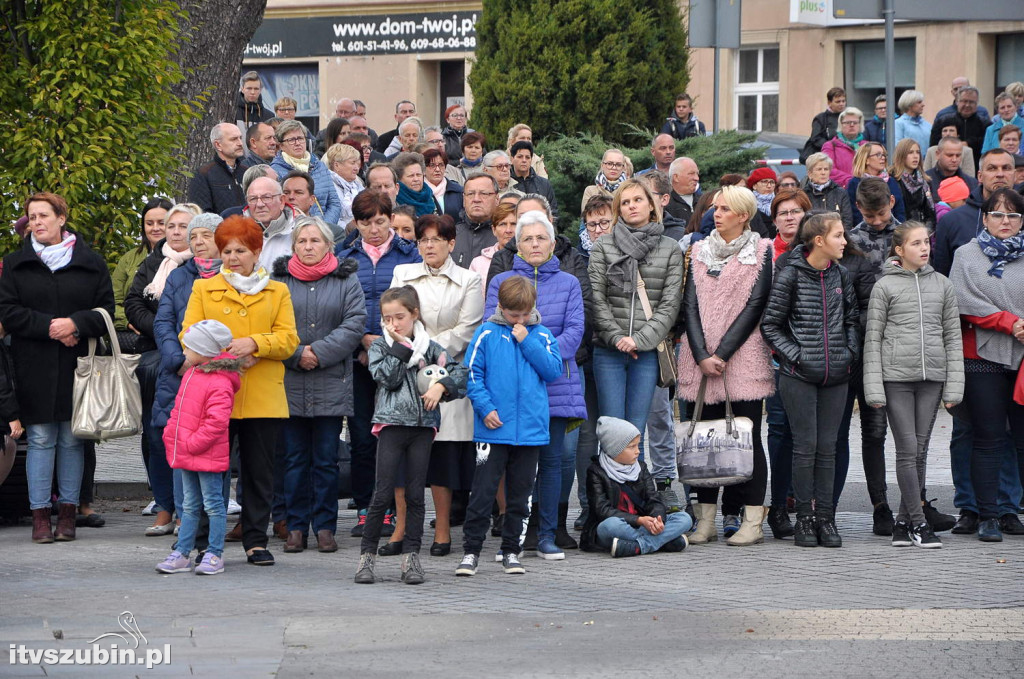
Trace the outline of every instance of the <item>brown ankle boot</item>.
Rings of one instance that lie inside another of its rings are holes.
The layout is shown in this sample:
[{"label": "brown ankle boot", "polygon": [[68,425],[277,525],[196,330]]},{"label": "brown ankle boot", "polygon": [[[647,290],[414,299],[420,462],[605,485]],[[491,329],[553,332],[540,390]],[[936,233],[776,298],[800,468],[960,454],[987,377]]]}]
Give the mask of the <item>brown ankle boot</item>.
[{"label": "brown ankle boot", "polygon": [[274,536],[282,540],[287,540],[289,532],[287,528],[287,524],[285,520],[281,520],[273,523],[273,532]]},{"label": "brown ankle boot", "polygon": [[58,519],[55,534],[55,541],[73,541],[76,537],[76,521],[77,505],[70,503],[60,503],[58,510]]},{"label": "brown ankle boot", "polygon": [[54,536],[51,527],[51,507],[46,507],[32,510],[33,520],[32,542],[42,544],[46,544],[54,542]]},{"label": "brown ankle boot", "polygon": [[241,542],[243,537],[243,532],[240,520],[234,526],[225,536],[225,542]]}]

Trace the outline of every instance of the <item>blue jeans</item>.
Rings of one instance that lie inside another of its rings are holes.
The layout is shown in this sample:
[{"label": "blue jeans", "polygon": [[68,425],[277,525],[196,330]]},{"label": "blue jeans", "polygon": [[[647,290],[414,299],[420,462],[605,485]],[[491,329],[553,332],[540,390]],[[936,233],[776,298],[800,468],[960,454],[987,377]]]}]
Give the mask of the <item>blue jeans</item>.
[{"label": "blue jeans", "polygon": [[643,434],[645,429],[659,374],[657,352],[653,350],[639,353],[636,359],[618,350],[595,347],[593,355],[593,369],[596,382],[599,410],[599,415],[628,420]]},{"label": "blue jeans", "polygon": [[[974,445],[974,432],[971,424],[954,416],[950,448],[951,470],[954,487],[954,506],[959,509],[972,511],[978,513],[978,505],[971,476],[971,462]],[[1022,487],[1015,457],[1011,452],[1014,446],[1007,436],[1006,445],[1008,452],[1003,458],[999,473],[997,497],[998,512],[1000,516],[1010,513],[1016,513],[1022,495]]]},{"label": "blue jeans", "polygon": [[685,511],[666,515],[664,529],[659,535],[653,535],[644,527],[633,528],[624,519],[617,517],[611,517],[601,522],[596,528],[596,540],[598,545],[606,549],[610,549],[613,538],[634,540],[639,543],[642,555],[656,552],[667,543],[679,537],[692,528],[692,521]]},{"label": "blue jeans", "polygon": [[651,403],[647,427],[647,446],[650,453],[650,473],[657,480],[673,479],[678,478],[674,432],[674,425],[671,401],[668,388],[657,387],[654,392]]},{"label": "blue jeans", "polygon": [[184,491],[184,511],[179,532],[176,550],[187,557],[194,547],[200,520],[200,514],[204,509],[209,518],[209,534],[207,552],[219,557],[223,555],[226,530],[226,501],[223,494],[225,472],[199,472],[182,470],[182,479]]},{"label": "blue jeans", "polygon": [[163,441],[163,434],[166,427],[153,427],[149,428],[150,441],[149,446],[150,458],[148,469],[150,485],[156,505],[155,510],[173,512],[177,509],[179,518],[182,516],[183,505],[177,502],[174,473],[167,461],[165,445]]},{"label": "blue jeans", "polygon": [[557,521],[559,499],[562,483],[563,456],[567,418],[561,417],[552,417],[549,421],[550,441],[548,445],[540,447],[536,483],[535,497],[539,507],[539,538],[554,538]]},{"label": "blue jeans", "polygon": [[338,463],[338,449],[344,418],[340,417],[292,417],[283,425],[285,467],[284,476],[284,497],[287,509],[287,526],[289,531],[298,530],[306,534],[311,523],[315,533],[321,530],[329,530],[333,535],[337,525],[339,472]]},{"label": "blue jeans", "polygon": [[790,490],[792,475],[793,440],[792,432],[782,399],[778,391],[779,373],[775,372],[776,393],[766,399],[765,406],[766,413],[768,453],[771,467],[771,507],[785,507]]},{"label": "blue jeans", "polygon": [[84,442],[72,435],[70,421],[26,425],[27,437],[27,448],[26,469],[29,491],[30,509],[50,508],[51,504],[52,479],[56,468],[60,503],[78,505],[82,478],[84,470]]}]

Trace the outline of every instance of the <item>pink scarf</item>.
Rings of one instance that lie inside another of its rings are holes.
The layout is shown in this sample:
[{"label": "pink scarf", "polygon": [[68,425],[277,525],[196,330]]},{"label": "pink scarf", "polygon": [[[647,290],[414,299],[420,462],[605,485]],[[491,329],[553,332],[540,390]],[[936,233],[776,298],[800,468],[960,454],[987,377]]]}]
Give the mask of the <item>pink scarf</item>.
[{"label": "pink scarf", "polygon": [[317,264],[310,266],[301,262],[297,256],[294,255],[288,259],[288,270],[291,275],[299,280],[306,282],[310,282],[318,280],[334,272],[338,266],[338,261],[333,252],[329,251]]},{"label": "pink scarf", "polygon": [[201,278],[206,279],[211,278],[219,273],[222,266],[222,259],[209,259],[194,257],[193,260],[197,268],[199,274]]},{"label": "pink scarf", "polygon": [[375,267],[379,261],[387,252],[395,236],[395,232],[390,230],[387,240],[379,246],[375,246],[371,245],[364,240],[362,242],[364,250],[370,259]]}]

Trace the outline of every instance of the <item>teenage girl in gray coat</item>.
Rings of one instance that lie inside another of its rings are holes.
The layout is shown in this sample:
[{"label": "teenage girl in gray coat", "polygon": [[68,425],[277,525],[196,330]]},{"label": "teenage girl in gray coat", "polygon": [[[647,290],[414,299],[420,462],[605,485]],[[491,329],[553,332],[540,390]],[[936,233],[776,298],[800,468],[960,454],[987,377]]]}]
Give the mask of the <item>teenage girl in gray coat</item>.
[{"label": "teenage girl in gray coat", "polygon": [[962,401],[964,385],[963,357],[958,305],[952,284],[929,265],[930,241],[928,229],[921,222],[908,221],[895,228],[889,257],[883,268],[883,275],[873,289],[867,314],[863,377],[866,400],[873,407],[887,406],[888,419],[896,444],[896,472],[901,495],[900,510],[892,533],[892,545],[940,548],[942,543],[925,520],[921,499],[921,489],[924,485],[928,444],[940,401],[949,407]]}]

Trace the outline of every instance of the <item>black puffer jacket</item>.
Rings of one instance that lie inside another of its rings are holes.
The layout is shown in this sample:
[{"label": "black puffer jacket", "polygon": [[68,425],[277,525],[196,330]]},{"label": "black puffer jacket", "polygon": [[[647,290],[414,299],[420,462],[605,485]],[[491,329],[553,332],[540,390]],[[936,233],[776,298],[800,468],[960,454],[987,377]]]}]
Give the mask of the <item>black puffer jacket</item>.
[{"label": "black puffer jacket", "polygon": [[849,229],[853,227],[852,209],[847,191],[830,179],[822,190],[818,191],[810,184],[809,180],[805,180],[802,189],[809,199],[813,210],[839,213],[845,228]]},{"label": "black puffer jacket", "polygon": [[761,326],[762,335],[776,355],[782,374],[824,387],[848,382],[855,369],[860,355],[860,316],[856,293],[848,271],[840,265],[833,265],[820,272],[807,262],[805,245],[795,248],[783,266],[778,269]]},{"label": "black puffer jacket", "polygon": [[145,289],[153,280],[164,258],[163,249],[166,239],[162,239],[145,259],[136,272],[124,303],[125,314],[128,321],[139,333],[150,339],[155,339],[154,322],[159,305],[159,300],[145,293]]},{"label": "black puffer jacket", "polygon": [[640,516],[661,517],[664,521],[666,514],[666,509],[660,498],[653,479],[644,462],[639,460],[641,471],[637,480],[627,484],[632,494],[643,500],[643,505],[635,507],[640,514],[631,514],[617,509],[621,485],[610,479],[598,461],[598,457],[594,456],[587,472],[587,498],[589,506],[588,518],[581,533],[580,548],[586,551],[604,551],[596,542],[596,533],[598,525],[605,519],[617,517],[624,519],[633,528],[640,526],[638,520]]}]

